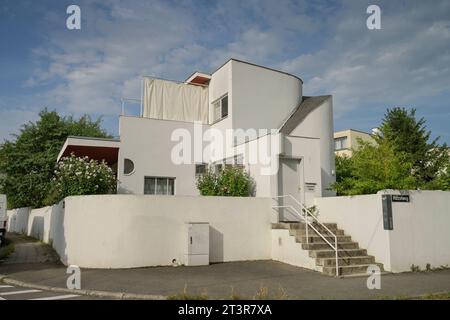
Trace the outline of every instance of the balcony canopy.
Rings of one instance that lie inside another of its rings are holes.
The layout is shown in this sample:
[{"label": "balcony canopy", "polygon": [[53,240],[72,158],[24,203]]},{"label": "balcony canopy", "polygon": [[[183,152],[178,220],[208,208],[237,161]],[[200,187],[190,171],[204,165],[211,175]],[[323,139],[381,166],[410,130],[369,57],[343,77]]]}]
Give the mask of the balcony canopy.
[{"label": "balcony canopy", "polygon": [[84,137],[68,137],[61,150],[56,161],[60,161],[61,158],[68,156],[73,153],[76,157],[83,157],[87,156],[88,158],[96,160],[100,162],[103,160],[110,166],[116,164],[118,160],[118,153],[120,145],[120,141],[113,139],[108,139]]}]

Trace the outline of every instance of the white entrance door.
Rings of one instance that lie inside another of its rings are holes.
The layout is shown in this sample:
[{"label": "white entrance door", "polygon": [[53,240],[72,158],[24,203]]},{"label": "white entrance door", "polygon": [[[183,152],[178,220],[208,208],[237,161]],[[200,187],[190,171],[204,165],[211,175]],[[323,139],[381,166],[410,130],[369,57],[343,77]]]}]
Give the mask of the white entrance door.
[{"label": "white entrance door", "polygon": [[[278,195],[291,195],[297,199],[301,204],[303,200],[303,191],[301,187],[301,159],[280,158],[280,166],[278,174]],[[299,217],[292,210],[288,209],[280,209],[280,221],[298,221]],[[292,199],[288,198],[283,198],[278,201],[280,205],[292,206],[299,211],[300,209],[298,205]]]}]

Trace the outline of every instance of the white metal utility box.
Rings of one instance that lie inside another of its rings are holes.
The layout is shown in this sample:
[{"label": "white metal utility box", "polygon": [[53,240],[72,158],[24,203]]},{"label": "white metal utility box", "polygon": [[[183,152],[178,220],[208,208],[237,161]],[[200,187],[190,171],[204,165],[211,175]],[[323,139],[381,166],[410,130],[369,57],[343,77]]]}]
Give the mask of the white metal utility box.
[{"label": "white metal utility box", "polygon": [[209,223],[205,222],[187,222],[186,225],[186,238],[185,261],[185,265],[192,266],[209,265]]}]

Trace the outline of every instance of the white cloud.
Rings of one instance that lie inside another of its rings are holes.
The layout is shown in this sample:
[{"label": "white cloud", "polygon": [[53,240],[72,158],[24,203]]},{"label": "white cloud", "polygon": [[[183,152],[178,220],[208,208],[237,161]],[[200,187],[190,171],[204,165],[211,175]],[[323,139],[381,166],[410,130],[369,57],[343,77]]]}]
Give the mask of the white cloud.
[{"label": "white cloud", "polygon": [[410,105],[450,90],[450,76],[449,25],[450,3],[446,1],[435,1],[432,6],[425,2],[410,2],[403,5],[397,2],[384,2],[380,4],[382,11],[382,30],[369,31],[365,26],[365,2],[353,3],[342,11],[336,21],[336,33],[333,39],[318,52],[298,56],[281,64],[283,69],[303,75],[306,92],[317,93],[333,93],[337,117],[364,106],[369,102],[378,103],[382,109],[396,105]]}]

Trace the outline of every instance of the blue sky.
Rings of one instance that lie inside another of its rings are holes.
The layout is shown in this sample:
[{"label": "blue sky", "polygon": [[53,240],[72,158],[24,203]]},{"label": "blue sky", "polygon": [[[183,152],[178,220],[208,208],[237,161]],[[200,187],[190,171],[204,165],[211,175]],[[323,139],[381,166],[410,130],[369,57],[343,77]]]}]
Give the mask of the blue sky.
[{"label": "blue sky", "polygon": [[[140,75],[152,75],[168,79],[183,80],[195,70],[212,72],[230,57],[237,58],[292,73],[304,79],[304,95],[333,94],[336,130],[351,128],[367,131],[378,125],[386,108],[400,106],[416,108],[418,115],[426,118],[429,129],[444,142],[450,142],[450,0],[418,1],[364,1],[242,0],[205,1],[201,0],[179,1],[129,1],[107,0],[76,1],[52,0],[2,0],[0,6],[0,141],[11,136],[25,122],[36,119],[40,109],[47,107],[63,114],[102,116],[104,126],[113,134],[118,134],[118,118],[121,108],[120,97],[140,98]],[[77,31],[66,30],[66,7],[75,3],[81,7],[82,29]],[[371,31],[366,28],[366,8],[371,4],[380,5],[382,29]],[[139,106],[127,105],[132,113]]]}]

